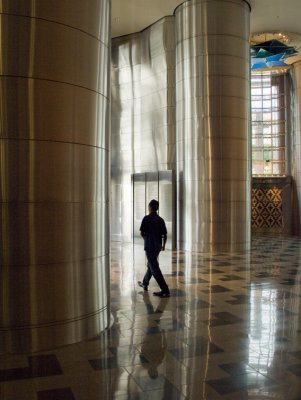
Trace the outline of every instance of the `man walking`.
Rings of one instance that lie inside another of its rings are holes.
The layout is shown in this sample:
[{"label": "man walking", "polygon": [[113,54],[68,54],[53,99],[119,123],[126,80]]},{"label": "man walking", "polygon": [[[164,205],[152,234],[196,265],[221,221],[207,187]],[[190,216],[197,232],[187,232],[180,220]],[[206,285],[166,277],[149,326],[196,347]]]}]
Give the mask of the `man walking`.
[{"label": "man walking", "polygon": [[157,282],[161,290],[161,291],[152,293],[156,296],[163,297],[170,297],[170,292],[159,266],[158,260],[158,256],[161,250],[165,251],[165,246],[167,239],[167,232],[165,222],[158,214],[159,204],[158,200],[151,200],[148,207],[149,211],[149,215],[145,216],[142,221],[140,229],[141,235],[144,239],[144,249],[146,253],[147,261],[147,270],[142,282],[138,280],[138,284],[147,292],[150,279],[153,275]]}]

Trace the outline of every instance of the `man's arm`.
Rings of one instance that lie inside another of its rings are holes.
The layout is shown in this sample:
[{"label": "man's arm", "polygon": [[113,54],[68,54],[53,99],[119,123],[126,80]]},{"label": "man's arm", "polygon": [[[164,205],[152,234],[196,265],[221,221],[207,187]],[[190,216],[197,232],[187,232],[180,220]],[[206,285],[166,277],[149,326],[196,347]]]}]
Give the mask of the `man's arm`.
[{"label": "man's arm", "polygon": [[140,234],[143,239],[144,239],[146,235],[145,231],[146,225],[145,227],[146,222],[145,217],[144,217],[141,224],[140,229]]},{"label": "man's arm", "polygon": [[167,235],[163,235],[162,238],[163,239],[162,250],[163,252],[165,250],[165,246],[167,239]]},{"label": "man's arm", "polygon": [[162,231],[161,229],[162,235],[162,240],[163,242],[161,250],[164,251],[165,249],[165,247],[167,239],[167,231],[165,221],[162,219],[161,218],[162,224],[162,229],[161,227]]}]

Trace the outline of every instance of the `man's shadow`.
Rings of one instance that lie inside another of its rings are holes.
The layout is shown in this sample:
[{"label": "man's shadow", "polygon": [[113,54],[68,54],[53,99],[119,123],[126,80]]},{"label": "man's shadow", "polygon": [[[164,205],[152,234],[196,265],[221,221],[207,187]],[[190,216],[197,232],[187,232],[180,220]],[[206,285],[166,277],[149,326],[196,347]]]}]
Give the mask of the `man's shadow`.
[{"label": "man's shadow", "polygon": [[159,375],[158,370],[159,365],[162,363],[165,357],[167,346],[167,341],[166,337],[165,330],[161,328],[160,324],[160,320],[169,301],[169,298],[160,298],[159,303],[155,309],[151,302],[149,294],[145,291],[143,294],[143,299],[148,315],[147,319],[148,321],[148,325],[146,329],[146,334],[142,342],[141,349],[141,357],[146,359],[150,361],[149,363],[144,363],[143,366],[148,370],[148,374],[152,379],[156,379]]}]

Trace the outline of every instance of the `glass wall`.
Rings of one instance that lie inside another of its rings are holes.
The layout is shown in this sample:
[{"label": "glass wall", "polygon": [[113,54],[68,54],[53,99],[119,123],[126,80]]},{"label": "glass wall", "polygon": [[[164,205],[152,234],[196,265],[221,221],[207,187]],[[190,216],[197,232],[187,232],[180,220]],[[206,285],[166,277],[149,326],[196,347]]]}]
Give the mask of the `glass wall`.
[{"label": "glass wall", "polygon": [[260,73],[252,74],[251,79],[251,96],[252,118],[252,172],[253,176],[277,176],[285,175],[285,147],[286,125],[285,79],[285,75],[272,75],[270,71]]}]

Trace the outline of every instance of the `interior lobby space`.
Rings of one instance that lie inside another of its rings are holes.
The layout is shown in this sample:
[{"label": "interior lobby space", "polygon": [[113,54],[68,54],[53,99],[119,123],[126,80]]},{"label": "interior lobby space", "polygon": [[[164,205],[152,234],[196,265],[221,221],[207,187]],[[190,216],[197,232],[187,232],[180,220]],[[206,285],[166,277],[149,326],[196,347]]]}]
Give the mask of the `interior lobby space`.
[{"label": "interior lobby space", "polygon": [[[0,400],[301,400],[301,26],[301,0],[1,0],[0,5],[1,60],[0,68]],[[165,220],[168,240],[164,249],[165,228],[160,231],[160,248],[148,265],[145,249],[151,239],[141,226],[143,217],[158,210],[148,207],[159,203],[158,215]],[[146,290],[143,277],[155,264],[158,251],[158,261],[168,287],[152,277]]]}]

